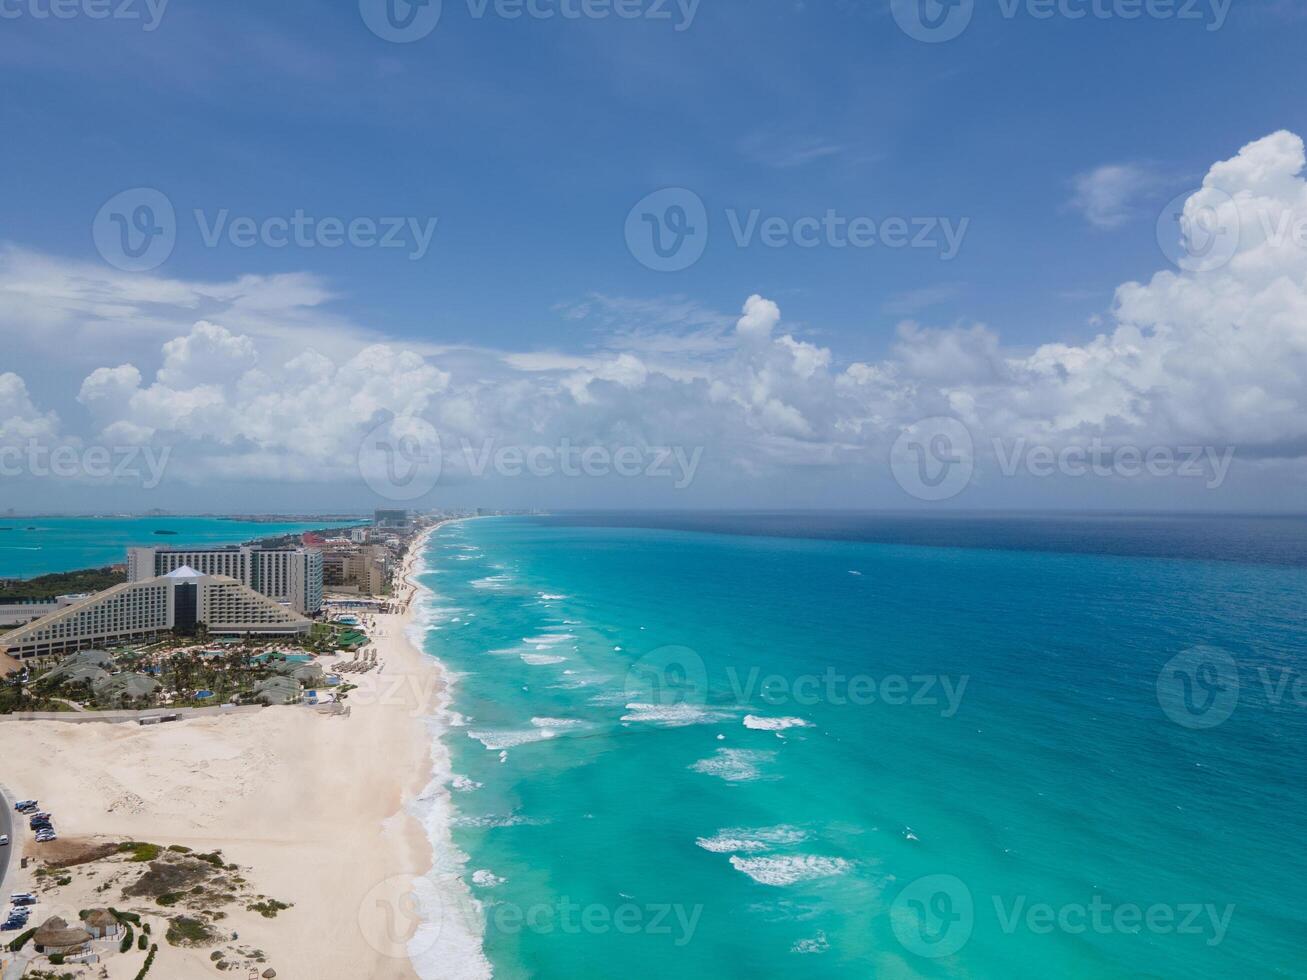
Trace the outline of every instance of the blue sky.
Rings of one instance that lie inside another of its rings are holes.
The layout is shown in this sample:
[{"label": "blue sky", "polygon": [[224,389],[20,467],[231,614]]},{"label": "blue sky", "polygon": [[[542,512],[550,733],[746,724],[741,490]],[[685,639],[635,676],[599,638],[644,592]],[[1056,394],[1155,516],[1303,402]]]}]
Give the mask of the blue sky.
[{"label": "blue sky", "polygon": [[[669,3],[669,19],[509,19],[448,0],[428,37],[391,44],[369,30],[357,4],[170,1],[152,31],[144,0],[129,9],[141,19],[40,18],[48,0],[8,0],[0,40],[7,194],[0,196],[0,237],[12,248],[59,263],[103,264],[91,227],[104,202],[128,188],[157,188],[178,213],[175,249],[147,274],[153,281],[238,282],[245,276],[305,275],[331,298],[315,302],[311,326],[344,322],[402,345],[578,355],[618,348],[612,337],[651,330],[683,334],[713,323],[726,331],[754,293],[780,305],[786,335],[831,352],[832,370],[889,356],[905,318],[941,330],[987,326],[1012,353],[1051,343],[1084,344],[1107,329],[1117,286],[1169,267],[1154,230],[1164,205],[1246,144],[1280,130],[1305,132],[1302,53],[1307,21],[1289,2],[1196,3],[1192,19],[1123,18],[1130,0],[1098,1],[1112,16],[1038,18],[1032,4],[977,5],[966,31],[946,43],[918,42],[898,27],[887,0],[795,2],[701,0],[692,17]],[[276,216],[437,218],[429,250],[416,261],[403,249],[206,246],[193,210],[261,221]],[[824,215],[966,222],[955,258],[930,248],[739,247],[726,213],[793,219]],[[17,323],[9,370],[22,377],[33,405],[58,414],[61,433],[93,438],[77,386],[96,367],[115,365],[119,346],[97,326],[54,358],[40,356],[39,325]],[[705,203],[709,235],[703,258],[680,272],[653,272],[634,257],[623,234],[633,204],[664,186],[690,189]],[[164,356],[128,329],[120,351],[148,379]]]}]

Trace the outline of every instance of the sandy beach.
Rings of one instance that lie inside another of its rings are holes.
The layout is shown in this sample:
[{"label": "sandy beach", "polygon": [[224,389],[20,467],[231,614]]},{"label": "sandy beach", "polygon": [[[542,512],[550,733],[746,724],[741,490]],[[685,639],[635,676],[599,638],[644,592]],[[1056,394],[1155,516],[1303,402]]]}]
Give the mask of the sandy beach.
[{"label": "sandy beach", "polygon": [[[85,842],[134,840],[222,853],[224,860],[239,865],[251,891],[291,906],[270,919],[235,902],[221,920],[221,928],[239,936],[239,944],[260,949],[279,977],[415,978],[404,944],[420,923],[411,899],[412,881],[432,868],[432,853],[424,829],[409,809],[432,780],[433,722],[443,685],[439,664],[413,647],[405,636],[415,587],[408,579],[425,542],[425,534],[409,550],[395,590],[401,613],[376,616],[370,632],[382,669],[350,677],[349,716],[331,716],[303,706],[275,707],[240,716],[190,719],[164,726],[0,721],[4,784],[19,798],[37,798],[54,816],[61,839],[55,844],[36,845],[24,828],[14,845],[23,854],[44,859]],[[33,915],[33,926],[50,914],[105,905],[152,914],[166,927],[166,911],[107,887],[87,866],[42,898]],[[180,948],[165,942],[156,924],[159,951],[150,975],[168,978],[216,977],[210,948]],[[144,955],[107,955],[109,977],[134,977]],[[20,871],[16,854],[9,890],[32,888],[33,862]]]}]

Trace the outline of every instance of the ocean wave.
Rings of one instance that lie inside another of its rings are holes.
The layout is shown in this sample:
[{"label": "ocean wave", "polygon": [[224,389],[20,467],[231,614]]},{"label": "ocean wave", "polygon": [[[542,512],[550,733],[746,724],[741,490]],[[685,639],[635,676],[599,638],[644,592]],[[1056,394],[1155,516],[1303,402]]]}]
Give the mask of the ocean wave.
[{"label": "ocean wave", "polygon": [[481,742],[487,750],[498,751],[548,739],[555,737],[555,732],[551,730],[534,728],[526,730],[502,730],[468,731],[468,736]]},{"label": "ocean wave", "polygon": [[538,594],[538,598],[544,601],[554,601],[567,599],[569,596],[562,594],[555,594],[542,592]]},{"label": "ocean wave", "polygon": [[501,574],[474,580],[470,583],[476,589],[501,591],[507,588],[512,581],[510,576]]},{"label": "ocean wave", "polygon": [[486,869],[480,869],[473,872],[472,879],[473,883],[481,887],[491,888],[503,883],[508,879],[498,876]]},{"label": "ocean wave", "polygon": [[689,767],[694,771],[717,777],[729,782],[740,782],[756,780],[762,777],[762,767],[776,758],[776,752],[727,748],[717,749],[712,757],[700,760]]},{"label": "ocean wave", "polygon": [[[431,883],[431,895],[418,890],[421,921],[406,947],[415,972],[424,980],[482,980],[491,976],[491,968],[483,949],[484,918],[481,904],[475,899],[462,876],[466,873],[467,856],[458,849],[452,835],[455,813],[448,785],[455,779],[449,747],[444,741],[456,678],[441,666],[445,683],[439,693],[435,713],[426,721],[431,743],[432,779],[421,796],[410,805],[410,810],[421,823],[432,846],[433,866],[423,879]],[[419,556],[413,577],[417,585],[413,624],[407,632],[421,650],[421,616],[435,595],[417,579],[426,569],[425,557]]]},{"label": "ocean wave", "polygon": [[534,646],[540,648],[575,639],[574,635],[570,633],[550,633],[552,634],[541,635],[533,637],[523,638],[522,643]]},{"label": "ocean wave", "polygon": [[649,723],[669,727],[682,727],[699,724],[714,723],[730,719],[730,714],[712,710],[686,703],[667,705],[640,703],[626,703],[629,714],[621,716],[621,721],[629,723]]},{"label": "ocean wave", "polygon": [[851,863],[843,859],[808,855],[745,857],[734,856],[729,859],[732,866],[750,877],[758,883],[773,886],[784,886],[843,875],[850,869]]},{"label": "ocean wave", "polygon": [[801,727],[812,727],[811,723],[802,718],[794,717],[787,717],[773,718],[751,715],[744,716],[743,723],[745,727],[756,730],[771,731],[782,731],[790,728]]},{"label": "ocean wave", "polygon": [[469,792],[483,787],[482,783],[474,780],[466,776],[456,774],[450,780],[450,786],[455,790],[462,792]]},{"label": "ocean wave", "polygon": [[454,818],[453,822],[455,826],[487,829],[498,828],[508,828],[522,826],[543,826],[547,821],[518,814],[500,815],[489,814],[487,815],[459,815]]},{"label": "ocean wave", "polygon": [[566,658],[561,656],[546,654],[528,652],[520,653],[521,660],[526,664],[535,666],[552,665],[566,662]]},{"label": "ocean wave", "polygon": [[582,719],[568,718],[532,717],[531,722],[536,728],[551,730],[555,732],[588,728],[591,727],[589,722]]},{"label": "ocean wave", "polygon": [[791,948],[791,952],[801,954],[816,954],[823,953],[829,950],[830,946],[825,933],[819,930],[815,937],[796,941]]},{"label": "ocean wave", "polygon": [[787,825],[773,827],[755,828],[732,828],[720,830],[712,837],[700,837],[695,841],[699,847],[714,853],[726,853],[735,852],[754,853],[771,850],[776,847],[800,843],[807,839],[807,834],[803,830]]}]

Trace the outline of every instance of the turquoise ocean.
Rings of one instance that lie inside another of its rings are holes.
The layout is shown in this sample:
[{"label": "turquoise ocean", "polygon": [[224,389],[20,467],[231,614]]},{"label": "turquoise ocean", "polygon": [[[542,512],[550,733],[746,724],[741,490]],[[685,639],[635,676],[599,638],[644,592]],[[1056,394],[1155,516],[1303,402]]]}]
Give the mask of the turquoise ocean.
[{"label": "turquoise ocean", "polygon": [[[493,518],[446,525],[430,539],[419,581],[424,587],[416,636],[452,673],[438,817],[440,905],[410,951],[423,976],[573,977],[1307,977],[1307,521],[1116,518],[996,521],[773,517]],[[463,955],[478,938],[487,963]]]},{"label": "turquoise ocean", "polygon": [[350,526],[346,523],[264,523],[212,517],[19,517],[0,519],[0,578],[29,578],[39,575],[124,563],[127,549],[132,546],[189,547],[234,544],[253,539],[300,532],[321,527]]}]

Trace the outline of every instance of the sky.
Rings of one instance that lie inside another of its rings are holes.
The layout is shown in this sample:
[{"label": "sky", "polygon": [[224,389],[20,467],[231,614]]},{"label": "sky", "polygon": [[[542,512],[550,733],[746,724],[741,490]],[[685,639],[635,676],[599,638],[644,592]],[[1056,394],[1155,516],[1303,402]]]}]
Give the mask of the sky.
[{"label": "sky", "polygon": [[390,506],[1143,509],[1302,511],[1307,478],[1307,186],[1303,177],[1305,5],[1285,0],[788,0],[343,0],[339,3],[158,0],[0,0],[1,153],[7,178],[0,196],[0,511],[312,511]]}]

